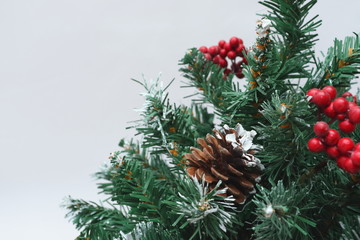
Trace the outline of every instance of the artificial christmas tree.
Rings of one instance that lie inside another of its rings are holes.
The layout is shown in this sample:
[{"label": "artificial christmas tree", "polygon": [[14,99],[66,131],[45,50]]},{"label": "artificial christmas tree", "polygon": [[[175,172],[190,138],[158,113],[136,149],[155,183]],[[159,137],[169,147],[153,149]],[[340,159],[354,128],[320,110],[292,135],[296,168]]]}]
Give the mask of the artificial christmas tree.
[{"label": "artificial christmas tree", "polygon": [[[98,188],[109,197],[100,204],[70,198],[65,205],[75,225],[81,232],[78,239],[95,240],[138,239],[245,239],[360,239],[360,130],[356,127],[360,120],[360,108],[357,104],[357,97],[348,92],[360,68],[360,39],[356,34],[341,41],[336,39],[323,60],[316,58],[313,49],[317,37],[315,30],[321,23],[316,17],[308,18],[309,12],[317,0],[266,0],[259,3],[270,9],[256,25],[257,40],[253,46],[246,50],[241,39],[233,37],[228,42],[221,40],[217,46],[194,48],[188,51],[180,63],[183,75],[202,97],[193,101],[191,107],[171,105],[166,94],[167,87],[162,88],[160,82],[139,82],[145,89],[145,105],[141,114],[143,118],[134,128],[144,137],[141,142],[120,140],[121,150],[110,154],[110,164],[96,175],[101,181]],[[207,110],[210,103],[213,107],[214,114]],[[245,87],[239,86],[239,81],[243,81]],[[216,125],[215,120],[222,124]]]}]

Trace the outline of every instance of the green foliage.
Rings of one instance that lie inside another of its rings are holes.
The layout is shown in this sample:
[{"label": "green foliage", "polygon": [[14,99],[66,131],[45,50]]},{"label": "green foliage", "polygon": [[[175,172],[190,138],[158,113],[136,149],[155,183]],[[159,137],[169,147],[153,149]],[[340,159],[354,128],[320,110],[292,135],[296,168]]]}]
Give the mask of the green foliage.
[{"label": "green foliage", "polygon": [[237,232],[232,230],[240,225],[235,216],[236,214],[236,207],[234,203],[235,199],[231,197],[224,198],[218,195],[226,193],[225,189],[217,190],[217,189],[221,182],[218,183],[216,188],[210,191],[205,183],[199,183],[197,179],[184,178],[182,182],[179,182],[179,186],[177,194],[174,194],[170,201],[166,201],[163,203],[170,206],[172,213],[179,215],[175,222],[171,225],[178,226],[181,230],[189,225],[194,225],[194,231],[190,239],[231,239],[226,234],[230,233],[234,238]]},{"label": "green foliage", "polygon": [[352,37],[347,37],[343,40],[335,39],[334,46],[328,49],[327,55],[323,61],[316,61],[316,69],[313,74],[314,77],[309,81],[306,82],[304,89],[306,91],[312,88],[321,88],[327,85],[331,85],[337,88],[341,92],[349,91],[351,85],[353,80],[359,72],[360,66],[360,40],[357,34],[356,36]]},{"label": "green foliage", "polygon": [[92,202],[88,202],[81,200],[77,200],[69,198],[66,204],[66,208],[70,211],[66,217],[72,217],[72,220],[77,229],[82,231],[81,232],[78,239],[84,240],[89,238],[95,240],[110,240],[117,239],[121,238],[121,232],[126,233],[130,232],[136,225],[128,219],[126,217],[123,213],[114,207],[110,208],[105,208],[105,207]]},{"label": "green foliage", "polygon": [[272,186],[271,191],[260,186],[260,193],[256,195],[254,202],[257,207],[256,212],[258,224],[254,227],[256,240],[267,239],[313,239],[310,235],[310,229],[316,226],[316,223],[312,220],[307,218],[305,211],[313,210],[315,207],[311,201],[304,200],[311,189],[307,188],[303,188],[297,185],[292,184],[287,187],[283,185],[282,181],[278,181],[277,185]]},{"label": "green foliage", "polygon": [[285,181],[297,179],[304,169],[314,165],[318,162],[322,160],[322,155],[314,157],[310,152],[303,150],[307,148],[307,142],[313,133],[312,127],[309,122],[316,122],[316,115],[310,107],[304,95],[292,90],[280,95],[276,92],[271,96],[271,100],[262,104],[262,115],[267,121],[254,129],[259,133],[258,140],[265,149],[258,155],[266,167],[266,175],[274,181],[283,179]]},{"label": "green foliage", "polygon": [[[246,54],[248,65],[243,66],[246,80],[236,81],[232,75],[224,79],[223,69],[204,58],[203,54],[195,48],[191,49],[180,62],[183,77],[189,80],[187,86],[196,89],[190,107],[170,103],[167,91],[169,86],[163,87],[159,79],[153,82],[133,80],[144,87],[145,104],[140,113],[141,118],[132,126],[142,138],[142,142],[120,140],[119,149],[110,155],[110,163],[95,175],[99,181],[98,188],[107,198],[99,204],[71,198],[65,205],[75,226],[80,231],[79,240],[111,240],[126,239],[165,240],[240,239],[244,240],[279,239],[340,239],[344,240],[359,239],[360,215],[360,175],[350,175],[338,167],[335,160],[330,159],[325,153],[315,154],[307,150],[307,141],[314,136],[312,127],[320,118],[318,108],[308,102],[306,91],[312,88],[321,88],[328,85],[335,86],[339,94],[349,90],[360,69],[360,41],[358,35],[335,41],[322,61],[314,56],[313,47],[317,37],[315,30],[322,23],[317,17],[309,18],[309,13],[317,0],[266,0],[259,2],[269,10],[258,23],[257,30],[258,36],[254,45]],[[197,140],[211,133],[217,119],[231,127],[239,122],[247,130],[254,129],[258,134],[253,143],[262,146],[262,151],[255,154],[265,167],[261,181],[257,186],[257,196],[248,198],[244,205],[236,204],[232,196],[223,197],[226,189],[219,189],[220,183],[213,189],[200,179],[191,179],[186,172],[186,155],[192,146],[197,146]],[[348,135],[356,142],[360,142],[360,128]],[[215,110],[214,114],[207,111],[209,107]],[[331,128],[337,128],[336,123],[331,123]],[[272,27],[267,27],[270,20]],[[321,120],[330,121],[327,117]]]},{"label": "green foliage", "polygon": [[190,108],[183,106],[178,107],[169,103],[168,94],[165,92],[169,85],[163,89],[161,83],[158,78],[158,80],[149,85],[147,81],[141,82],[134,80],[143,86],[146,92],[142,94],[145,98],[145,103],[141,113],[143,120],[139,121],[139,124],[135,126],[139,134],[143,134],[144,138],[143,147],[146,148],[154,147],[152,153],[165,153],[174,148],[174,145],[181,146],[182,148],[194,145],[197,138],[203,136],[213,128],[213,120],[214,116],[207,111],[208,110],[200,105],[194,105]]}]

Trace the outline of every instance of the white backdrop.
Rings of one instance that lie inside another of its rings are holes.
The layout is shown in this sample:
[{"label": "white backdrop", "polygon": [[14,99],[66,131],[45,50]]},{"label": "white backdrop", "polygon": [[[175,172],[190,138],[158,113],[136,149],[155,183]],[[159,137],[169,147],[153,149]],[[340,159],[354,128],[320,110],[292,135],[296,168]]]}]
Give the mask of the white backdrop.
[{"label": "white backdrop", "polygon": [[[77,231],[64,217],[66,210],[59,207],[63,198],[68,195],[89,200],[98,200],[96,183],[90,175],[98,170],[111,152],[117,149],[118,140],[123,137],[130,138],[135,132],[125,129],[129,121],[138,119],[138,115],[132,109],[141,107],[143,100],[138,94],[143,90],[129,78],[141,79],[142,72],[149,78],[156,78],[161,71],[163,80],[167,82],[175,76],[176,80],[170,90],[172,101],[182,102],[181,96],[190,92],[178,88],[183,80],[178,71],[178,61],[188,48],[215,44],[221,39],[227,40],[232,36],[242,37],[246,46],[250,46],[256,38],[254,31],[258,13],[264,12],[264,8],[255,1],[243,0],[213,1],[169,0],[147,1],[101,0],[1,0],[0,5],[0,127],[0,239],[11,240],[56,240],[75,239]],[[318,30],[320,40],[315,50],[326,50],[335,37],[343,38],[353,32],[360,32],[360,0],[321,0],[312,13],[321,15],[324,24]]]}]

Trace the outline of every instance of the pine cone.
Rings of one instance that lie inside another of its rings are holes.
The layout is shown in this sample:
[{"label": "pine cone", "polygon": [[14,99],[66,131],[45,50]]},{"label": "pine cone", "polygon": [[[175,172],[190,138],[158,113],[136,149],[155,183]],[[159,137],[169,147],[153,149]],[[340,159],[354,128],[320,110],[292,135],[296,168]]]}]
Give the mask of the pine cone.
[{"label": "pine cone", "polygon": [[235,129],[230,128],[226,125],[220,130],[213,129],[214,136],[207,134],[205,139],[199,138],[197,140],[198,144],[202,147],[202,150],[194,147],[190,148],[191,152],[184,155],[187,160],[187,172],[190,176],[195,177],[200,181],[205,180],[209,185],[212,190],[220,179],[222,181],[220,188],[227,188],[226,195],[233,195],[237,203],[244,203],[248,195],[255,193],[254,183],[261,181],[260,174],[264,167],[259,160],[253,154],[262,148],[252,143],[252,139],[256,135],[256,131],[247,131],[238,123]]}]

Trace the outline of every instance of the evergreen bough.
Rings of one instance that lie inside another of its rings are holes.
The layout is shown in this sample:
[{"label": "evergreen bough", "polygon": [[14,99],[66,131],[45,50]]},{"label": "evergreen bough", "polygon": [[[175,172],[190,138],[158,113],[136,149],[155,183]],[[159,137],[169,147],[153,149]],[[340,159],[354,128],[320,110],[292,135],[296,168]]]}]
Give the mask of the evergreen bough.
[{"label": "evergreen bough", "polygon": [[[203,53],[194,48],[189,50],[180,62],[182,75],[188,80],[188,86],[195,88],[200,98],[195,98],[190,107],[170,104],[166,90],[158,80],[152,82],[135,80],[145,88],[145,104],[140,119],[134,127],[143,138],[142,142],[120,140],[120,150],[111,154],[109,165],[95,175],[100,181],[98,188],[109,197],[100,203],[77,200],[70,197],[64,205],[80,234],[77,239],[90,240],[144,239],[148,240],[201,239],[327,239],[360,240],[360,176],[350,174],[342,170],[325,154],[316,154],[307,150],[307,142],[313,135],[312,126],[318,121],[317,108],[309,103],[305,93],[310,89],[333,85],[339,92],[348,92],[360,69],[360,40],[357,34],[342,40],[336,39],[323,60],[315,57],[313,47],[317,39],[316,29],[321,23],[317,16],[309,17],[309,11],[316,4],[317,0],[266,0],[259,3],[268,8],[268,13],[261,16],[263,21],[271,21],[271,27],[265,36],[259,36],[251,51],[246,52],[247,65],[243,66],[246,83],[243,89],[231,76],[224,81],[223,69],[204,58]],[[183,157],[193,147],[198,147],[196,140],[212,132],[216,119],[221,121],[221,126],[228,125],[233,128],[238,122],[247,130],[256,130],[257,136],[253,141],[264,149],[255,155],[265,167],[255,196],[248,198],[245,204],[235,204],[233,196],[224,196],[225,189],[220,187],[221,181],[212,189],[203,181],[189,176],[186,171],[187,160]],[[350,136],[356,142],[360,142],[360,132],[357,128]],[[213,107],[214,113],[208,112],[209,104]]]}]

